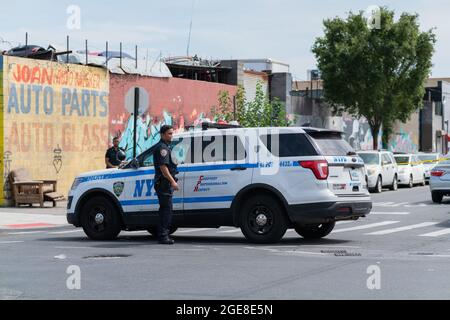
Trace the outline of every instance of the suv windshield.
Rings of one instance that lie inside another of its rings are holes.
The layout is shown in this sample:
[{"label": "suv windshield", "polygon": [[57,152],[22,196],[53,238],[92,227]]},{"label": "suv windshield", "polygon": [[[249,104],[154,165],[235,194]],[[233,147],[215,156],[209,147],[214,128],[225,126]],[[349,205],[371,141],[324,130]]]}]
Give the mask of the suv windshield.
[{"label": "suv windshield", "polygon": [[379,154],[373,153],[359,153],[358,155],[361,157],[366,165],[378,165],[379,163]]},{"label": "suv windshield", "polygon": [[402,156],[400,157],[395,157],[395,159],[398,165],[403,165],[405,166],[410,164],[410,157],[406,156]]},{"label": "suv windshield", "polygon": [[314,140],[321,151],[322,155],[327,156],[341,156],[354,155],[356,154],[353,148],[342,138],[342,134],[340,132],[326,131],[321,132],[307,132]]}]

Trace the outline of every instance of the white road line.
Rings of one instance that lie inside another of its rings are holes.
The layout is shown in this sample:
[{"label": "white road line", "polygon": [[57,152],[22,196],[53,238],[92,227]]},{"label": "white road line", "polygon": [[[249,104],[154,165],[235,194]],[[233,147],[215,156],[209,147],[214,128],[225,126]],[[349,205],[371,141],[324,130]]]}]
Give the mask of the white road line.
[{"label": "white road line", "polygon": [[420,237],[437,237],[445,235],[450,234],[450,227],[449,229],[445,229],[429,233],[420,235]]},{"label": "white road line", "polygon": [[384,230],[367,234],[365,235],[385,235],[399,232],[422,228],[431,226],[439,224],[436,222],[425,222],[423,223],[412,225],[396,228]]},{"label": "white road line", "polygon": [[185,230],[177,231],[177,234],[179,234],[192,233],[206,231],[215,230],[217,229],[187,229],[189,230]]},{"label": "white road line", "polygon": [[410,215],[410,212],[371,212],[370,215]]},{"label": "white road line", "polygon": [[339,221],[335,224],[339,225],[353,223],[357,222],[355,221]]},{"label": "white road line", "polygon": [[233,230],[218,231],[218,233],[229,234],[233,233],[237,233],[241,232],[241,229],[231,229]]},{"label": "white road line", "polygon": [[63,234],[67,234],[76,233],[83,232],[83,230],[78,229],[76,230],[64,231],[54,232],[50,232],[47,234],[56,235]]},{"label": "white road line", "polygon": [[333,231],[332,234],[337,233],[347,232],[351,231],[362,230],[379,227],[399,223],[399,221],[385,221],[383,222],[370,224],[354,227],[342,229],[338,229]]},{"label": "white road line", "polygon": [[381,202],[379,203],[373,203],[373,206],[381,206],[381,207],[385,206],[389,206],[395,204],[394,202]]},{"label": "white road line", "polygon": [[20,235],[35,234],[44,233],[44,231],[25,231],[21,232],[18,232],[8,233],[8,235]]},{"label": "white road line", "polygon": [[18,243],[22,243],[25,241],[0,241],[0,244],[13,244]]}]

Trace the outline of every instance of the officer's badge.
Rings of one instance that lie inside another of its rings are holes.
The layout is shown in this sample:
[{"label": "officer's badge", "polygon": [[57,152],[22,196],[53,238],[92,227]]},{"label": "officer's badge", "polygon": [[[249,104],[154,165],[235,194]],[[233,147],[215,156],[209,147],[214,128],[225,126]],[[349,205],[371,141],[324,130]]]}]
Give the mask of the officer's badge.
[{"label": "officer's badge", "polygon": [[122,182],[115,182],[113,186],[113,190],[116,196],[119,197],[120,197],[123,192],[124,188],[124,183]]},{"label": "officer's badge", "polygon": [[160,153],[162,157],[166,157],[168,153],[169,152],[165,149],[161,149]]}]

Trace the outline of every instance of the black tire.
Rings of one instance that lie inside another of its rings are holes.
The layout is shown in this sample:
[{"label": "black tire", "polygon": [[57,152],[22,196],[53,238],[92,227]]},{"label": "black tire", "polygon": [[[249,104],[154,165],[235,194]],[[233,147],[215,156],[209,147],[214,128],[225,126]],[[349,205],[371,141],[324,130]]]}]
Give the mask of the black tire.
[{"label": "black tire", "polygon": [[376,194],[382,193],[382,179],[380,175],[377,180],[377,182],[375,188],[373,189],[373,193],[378,193]]},{"label": "black tire", "polygon": [[325,237],[329,235],[333,230],[335,226],[335,222],[331,222],[329,223],[310,225],[299,225],[295,227],[295,231],[306,240],[311,240],[320,239]]},{"label": "black tire", "polygon": [[253,243],[262,244],[267,244],[278,243],[283,237],[287,231],[288,223],[284,209],[276,199],[269,195],[262,195],[253,196],[246,200],[240,209],[240,226],[243,233],[247,240]]},{"label": "black tire", "polygon": [[424,174],[423,178],[423,182],[422,180],[421,186],[426,186],[426,178]]},{"label": "black tire", "polygon": [[108,199],[102,196],[98,196],[90,199],[83,205],[81,213],[81,224],[86,235],[93,240],[113,240],[117,238],[122,229],[122,224],[119,213],[115,205]]},{"label": "black tire", "polygon": [[[157,237],[158,233],[158,227],[151,227],[146,230],[152,235],[152,236]],[[169,236],[170,235],[171,235],[175,233],[178,229],[177,227],[172,227],[170,230]]]},{"label": "black tire", "polygon": [[394,177],[394,178],[393,182],[390,188],[390,190],[395,191],[399,190],[398,189],[398,178],[396,174]]},{"label": "black tire", "polygon": [[409,185],[408,183],[408,188],[410,188],[410,189],[414,187],[414,182],[412,174],[410,177]]},{"label": "black tire", "polygon": [[438,192],[432,192],[432,200],[434,203],[441,204],[443,199],[443,194],[442,194]]}]

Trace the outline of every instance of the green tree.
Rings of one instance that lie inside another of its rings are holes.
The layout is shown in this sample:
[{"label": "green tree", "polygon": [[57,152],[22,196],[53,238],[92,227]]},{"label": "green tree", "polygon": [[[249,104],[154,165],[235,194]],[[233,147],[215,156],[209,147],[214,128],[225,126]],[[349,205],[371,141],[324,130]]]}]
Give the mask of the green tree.
[{"label": "green tree", "polygon": [[371,28],[368,24],[362,13],[356,14],[350,13],[346,19],[337,18],[324,20],[324,36],[317,38],[313,46],[312,50],[316,57],[324,82],[325,98],[333,104],[341,106],[344,110],[357,117],[364,117],[368,120],[374,140],[373,148],[378,149],[378,136],[383,126],[383,142],[387,142],[392,131],[393,124],[397,119],[405,123],[420,106],[425,92],[424,87],[426,78],[429,76],[432,65],[432,57],[436,40],[433,30],[423,32],[419,30],[418,15],[403,13],[398,20],[394,22],[394,12],[382,7],[380,13],[381,21],[381,28]]},{"label": "green tree", "polygon": [[244,127],[283,127],[291,125],[291,123],[287,118],[284,104],[277,99],[270,101],[263,89],[262,83],[258,82],[256,86],[256,93],[253,101],[246,101],[245,96],[245,91],[243,87],[239,85],[236,97],[236,110],[235,112],[232,106],[232,102],[228,92],[223,92],[219,93],[219,108],[213,107],[211,112],[215,121],[222,119],[227,121],[236,120]]}]

